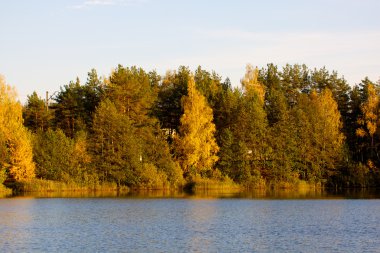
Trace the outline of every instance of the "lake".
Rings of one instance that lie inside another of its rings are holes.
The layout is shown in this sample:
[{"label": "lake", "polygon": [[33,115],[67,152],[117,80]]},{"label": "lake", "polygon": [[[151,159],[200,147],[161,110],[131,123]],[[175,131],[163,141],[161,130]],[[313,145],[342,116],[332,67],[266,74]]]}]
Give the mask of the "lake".
[{"label": "lake", "polygon": [[369,195],[364,199],[350,198],[364,195],[330,195],[322,194],[298,196],[251,194],[229,196],[201,195],[189,196],[185,194],[149,194],[145,193],[114,197],[57,197],[49,198],[36,196],[0,198],[0,252],[220,252],[380,252],[380,200],[377,195]]}]

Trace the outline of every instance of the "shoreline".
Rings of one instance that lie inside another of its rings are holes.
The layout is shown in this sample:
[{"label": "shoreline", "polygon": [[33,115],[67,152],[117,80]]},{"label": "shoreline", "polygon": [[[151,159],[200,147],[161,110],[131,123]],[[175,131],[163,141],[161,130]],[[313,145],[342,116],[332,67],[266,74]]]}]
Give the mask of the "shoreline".
[{"label": "shoreline", "polygon": [[[284,184],[273,184],[254,186],[250,186],[227,182],[222,182],[213,180],[192,181],[178,187],[164,187],[158,188],[117,186],[116,184],[107,183],[91,185],[83,185],[36,179],[30,182],[14,183],[10,185],[13,188],[7,188],[0,184],[0,198],[16,196],[57,197],[121,197],[125,196],[136,197],[189,197],[193,196],[202,197],[232,197],[255,198],[302,198],[307,197],[318,198],[332,194],[345,196],[347,195],[359,198],[372,193],[376,196],[379,196],[380,188],[374,187],[352,187],[348,188],[340,187],[329,187],[318,184],[313,184],[305,182],[284,186]],[[37,181],[40,185],[33,184]]]}]

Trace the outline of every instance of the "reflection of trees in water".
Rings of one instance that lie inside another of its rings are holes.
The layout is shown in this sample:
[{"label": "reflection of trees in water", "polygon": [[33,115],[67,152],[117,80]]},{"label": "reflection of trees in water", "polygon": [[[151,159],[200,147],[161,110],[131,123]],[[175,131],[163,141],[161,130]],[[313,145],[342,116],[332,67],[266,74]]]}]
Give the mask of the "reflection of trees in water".
[{"label": "reflection of trees in water", "polygon": [[189,237],[187,243],[187,248],[191,249],[191,251],[200,252],[208,252],[213,249],[209,247],[211,247],[217,243],[215,240],[213,240],[215,232],[215,223],[219,221],[217,221],[217,214],[216,199],[209,199],[205,200],[196,199],[196,200],[187,202],[189,208],[186,208],[184,216],[184,226],[187,232]]}]

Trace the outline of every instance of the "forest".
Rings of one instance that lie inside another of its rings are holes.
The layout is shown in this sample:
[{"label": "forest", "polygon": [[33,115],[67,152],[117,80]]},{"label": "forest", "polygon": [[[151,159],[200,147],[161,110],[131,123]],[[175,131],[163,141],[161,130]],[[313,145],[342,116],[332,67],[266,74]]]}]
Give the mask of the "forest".
[{"label": "forest", "polygon": [[286,65],[280,68],[272,63],[262,68],[247,65],[240,87],[233,87],[228,77],[224,80],[216,72],[204,70],[199,66],[194,72],[184,65],[161,76],[155,71],[148,72],[138,67],[117,66],[108,77],[100,77],[94,68],[90,71],[85,83],[78,79],[62,86],[48,101],[35,92],[29,95],[24,106],[19,102],[14,88],[7,84],[4,78],[0,78],[0,184],[55,182],[69,183],[92,188],[106,184],[121,187],[155,189],[178,188],[197,182],[214,182],[247,187],[290,187],[302,183],[331,187],[376,187],[380,185],[380,159],[378,150],[380,143],[380,83],[364,78],[359,85],[351,85],[335,71],[330,71],[325,68],[311,69],[304,65]]}]

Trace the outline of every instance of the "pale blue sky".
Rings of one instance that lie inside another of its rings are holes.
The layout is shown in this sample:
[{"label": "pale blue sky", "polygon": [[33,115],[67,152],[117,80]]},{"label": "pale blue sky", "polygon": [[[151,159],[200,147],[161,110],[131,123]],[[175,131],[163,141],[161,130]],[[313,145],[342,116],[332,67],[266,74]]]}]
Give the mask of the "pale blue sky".
[{"label": "pale blue sky", "polygon": [[0,0],[0,73],[5,76],[7,82],[16,87],[22,102],[35,90],[43,97],[46,90],[52,93],[78,76],[84,84],[88,70],[95,67],[100,75],[107,75],[119,63],[125,66],[138,65],[148,71],[154,69],[162,76],[168,69],[177,69],[180,64],[194,69],[199,65],[208,70],[214,70],[224,78],[229,77],[236,87],[245,71],[245,65],[249,63],[261,67],[271,62],[281,66],[285,64],[306,63],[310,68],[326,66],[330,70],[336,70],[352,84],[359,83],[366,75],[375,82],[380,78],[380,0],[325,0],[317,1],[295,0],[260,1],[238,0],[66,0]]}]

